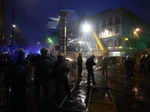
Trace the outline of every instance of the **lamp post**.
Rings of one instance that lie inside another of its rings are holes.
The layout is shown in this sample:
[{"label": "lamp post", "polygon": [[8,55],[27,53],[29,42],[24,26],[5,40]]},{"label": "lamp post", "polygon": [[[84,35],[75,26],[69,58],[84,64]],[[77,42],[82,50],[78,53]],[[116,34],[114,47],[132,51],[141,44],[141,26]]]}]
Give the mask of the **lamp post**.
[{"label": "lamp post", "polygon": [[11,33],[10,38],[8,44],[10,46],[12,46],[15,39],[15,31],[17,27],[16,24],[12,24],[11,27]]},{"label": "lamp post", "polygon": [[11,35],[12,38],[10,39],[14,40],[16,27],[16,24],[12,24],[11,28],[12,26],[12,37]]}]

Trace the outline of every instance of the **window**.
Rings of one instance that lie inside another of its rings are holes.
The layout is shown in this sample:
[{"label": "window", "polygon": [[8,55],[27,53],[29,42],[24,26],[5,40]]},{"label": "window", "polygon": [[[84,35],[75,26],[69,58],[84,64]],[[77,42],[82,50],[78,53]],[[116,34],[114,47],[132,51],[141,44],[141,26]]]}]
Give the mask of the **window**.
[{"label": "window", "polygon": [[119,33],[120,32],[120,28],[121,27],[117,26],[116,27],[115,33]]},{"label": "window", "polygon": [[121,22],[120,17],[116,16],[115,19],[115,24],[120,24]]},{"label": "window", "polygon": [[102,27],[105,28],[106,26],[106,20],[104,20],[102,24]]},{"label": "window", "polygon": [[108,25],[111,26],[112,24],[112,17],[110,17],[108,23],[109,21]]}]

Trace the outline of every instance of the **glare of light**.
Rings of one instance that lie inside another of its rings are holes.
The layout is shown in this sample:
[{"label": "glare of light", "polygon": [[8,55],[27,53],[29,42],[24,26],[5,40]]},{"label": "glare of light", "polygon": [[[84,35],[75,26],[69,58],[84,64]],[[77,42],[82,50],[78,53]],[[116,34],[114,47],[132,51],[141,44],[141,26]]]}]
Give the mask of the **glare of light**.
[{"label": "glare of light", "polygon": [[14,24],[11,26],[14,28],[16,28],[16,25]]},{"label": "glare of light", "polygon": [[134,95],[138,95],[138,88],[136,87],[135,87],[131,90],[136,94]]},{"label": "glare of light", "polygon": [[138,32],[142,30],[140,28],[136,28],[135,31]]},{"label": "glare of light", "polygon": [[84,44],[84,42],[82,41],[78,41],[79,44]]},{"label": "glare of light", "polygon": [[8,91],[11,92],[12,91],[11,86]]},{"label": "glare of light", "polygon": [[50,38],[48,38],[48,42],[51,43],[53,43],[53,40]]},{"label": "glare of light", "polygon": [[98,63],[98,59],[96,57],[95,59],[95,63]]},{"label": "glare of light", "polygon": [[34,77],[32,77],[31,80],[34,81]]},{"label": "glare of light", "polygon": [[132,32],[135,34],[133,35],[137,35],[137,32],[136,31]]},{"label": "glare of light", "polygon": [[101,33],[101,37],[105,38],[113,36],[113,33],[107,29],[105,29],[104,32]]},{"label": "glare of light", "polygon": [[142,30],[140,28],[136,28],[133,32],[134,36],[139,37],[139,32]]},{"label": "glare of light", "polygon": [[40,49],[36,52],[39,54],[41,54]]},{"label": "glare of light", "polygon": [[134,86],[133,91],[137,93],[138,92],[138,88],[136,86],[135,88]]},{"label": "glare of light", "polygon": [[26,49],[25,52],[25,57],[27,57],[29,53],[29,50]]},{"label": "glare of light", "polygon": [[105,98],[107,99],[108,98],[108,94],[106,92],[105,94]]},{"label": "glare of light", "polygon": [[125,41],[129,41],[128,40],[127,36],[126,38],[124,38]]},{"label": "glare of light", "polygon": [[69,43],[73,43],[74,41],[75,40],[70,40]]},{"label": "glare of light", "polygon": [[108,49],[112,49],[112,47],[108,47]]},{"label": "glare of light", "polygon": [[121,52],[110,52],[110,56],[121,56]]},{"label": "glare of light", "polygon": [[82,31],[85,33],[91,32],[92,30],[91,25],[87,23],[84,23],[82,26]]},{"label": "glare of light", "polygon": [[74,59],[68,58],[64,58],[67,60],[72,62],[73,60]]},{"label": "glare of light", "polygon": [[105,29],[104,33],[107,37],[109,35],[109,31],[106,29]]},{"label": "glare of light", "polygon": [[122,47],[124,46],[119,46],[120,49],[124,48]]},{"label": "glare of light", "polygon": [[90,51],[92,51],[92,48],[89,48]]}]

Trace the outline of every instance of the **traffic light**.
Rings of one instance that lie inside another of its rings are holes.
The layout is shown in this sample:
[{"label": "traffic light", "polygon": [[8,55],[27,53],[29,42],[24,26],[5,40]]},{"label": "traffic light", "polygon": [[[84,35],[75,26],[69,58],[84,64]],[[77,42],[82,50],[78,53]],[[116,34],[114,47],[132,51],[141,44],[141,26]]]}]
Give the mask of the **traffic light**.
[{"label": "traffic light", "polygon": [[50,44],[54,44],[54,41],[52,37],[48,37],[47,40],[48,43]]}]

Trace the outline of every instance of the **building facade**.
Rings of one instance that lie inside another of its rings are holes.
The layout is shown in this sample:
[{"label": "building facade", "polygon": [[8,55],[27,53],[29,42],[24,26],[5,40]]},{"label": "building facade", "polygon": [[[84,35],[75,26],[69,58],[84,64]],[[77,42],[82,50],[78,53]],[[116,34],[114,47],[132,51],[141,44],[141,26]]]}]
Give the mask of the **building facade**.
[{"label": "building facade", "polygon": [[126,41],[130,38],[138,36],[138,31],[150,32],[149,31],[149,25],[144,22],[141,18],[135,15],[135,14],[128,10],[124,8],[119,8],[117,9],[110,9],[102,12],[96,15],[97,27],[96,29],[100,39],[102,41],[104,48],[108,50],[110,55],[114,56],[118,56],[123,55],[125,54],[124,49],[124,48],[126,45]]}]

